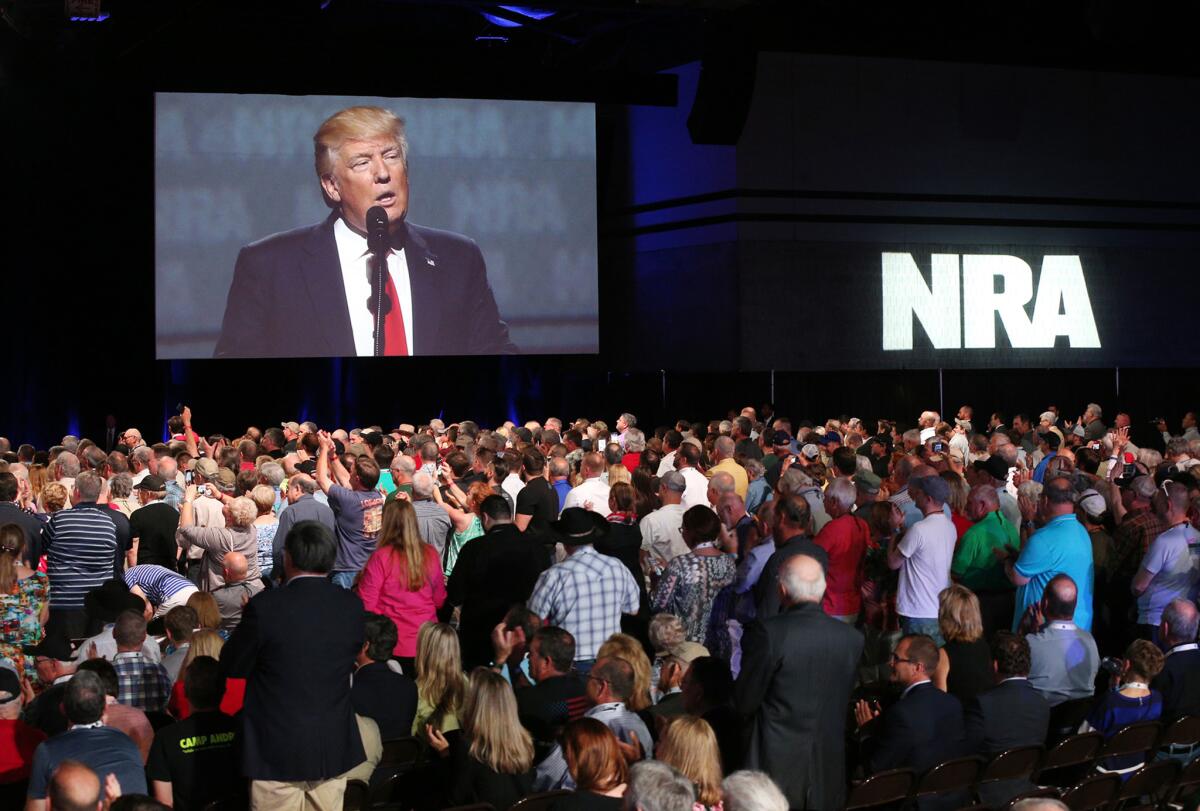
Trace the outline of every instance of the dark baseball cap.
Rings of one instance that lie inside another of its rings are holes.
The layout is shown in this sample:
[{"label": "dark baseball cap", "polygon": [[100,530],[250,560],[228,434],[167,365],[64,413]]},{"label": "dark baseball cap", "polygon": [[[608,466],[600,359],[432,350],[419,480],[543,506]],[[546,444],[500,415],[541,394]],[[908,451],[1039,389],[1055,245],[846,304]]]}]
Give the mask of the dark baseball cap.
[{"label": "dark baseball cap", "polygon": [[1008,476],[1009,466],[1007,462],[997,454],[993,454],[987,460],[978,460],[973,463],[973,467],[977,470],[986,472],[995,479],[1002,481],[1006,481]]},{"label": "dark baseball cap", "polygon": [[166,480],[157,475],[151,474],[144,477],[133,489],[157,492],[166,490]]},{"label": "dark baseball cap", "polygon": [[913,478],[909,480],[909,489],[917,490],[922,492],[935,501],[944,504],[949,500],[949,484],[938,475],[933,475]]},{"label": "dark baseball cap", "polygon": [[781,447],[790,445],[792,441],[792,438],[788,432],[783,430],[776,430],[773,439],[773,445]]}]

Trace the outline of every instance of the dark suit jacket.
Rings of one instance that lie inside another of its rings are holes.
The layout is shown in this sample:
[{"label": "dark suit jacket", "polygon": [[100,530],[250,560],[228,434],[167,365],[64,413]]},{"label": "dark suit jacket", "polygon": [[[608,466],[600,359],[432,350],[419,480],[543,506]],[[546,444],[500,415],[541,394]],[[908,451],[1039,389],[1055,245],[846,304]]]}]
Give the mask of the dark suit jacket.
[{"label": "dark suit jacket", "polygon": [[11,523],[18,525],[22,530],[25,537],[25,545],[21,556],[31,567],[36,568],[41,552],[41,534],[43,522],[33,515],[24,511],[14,502],[0,502],[0,525]]},{"label": "dark suit jacket", "polygon": [[[356,355],[351,324],[333,228],[337,215],[335,211],[323,223],[273,235],[242,248],[237,259],[214,357],[339,357]],[[404,239],[413,303],[413,350],[420,355],[510,354],[517,352],[499,315],[480,248],[468,237],[405,222],[400,235]]]},{"label": "dark suit jacket", "polygon": [[976,695],[964,708],[966,747],[968,752],[989,757],[1015,747],[1045,744],[1050,718],[1050,706],[1026,679],[1006,681]]},{"label": "dark suit jacket", "polygon": [[846,711],[864,644],[863,635],[850,626],[826,616],[818,604],[801,604],[747,626],[742,642],[742,666],[735,688],[735,707],[749,723],[751,731],[744,767],[766,771],[779,786],[793,809],[839,809],[844,802],[845,778],[844,728]]},{"label": "dark suit jacket", "polygon": [[1166,723],[1172,722],[1185,715],[1200,715],[1200,650],[1193,649],[1169,654],[1166,658],[1161,672],[1151,681],[1151,687],[1159,691],[1163,698],[1162,720]]},{"label": "dark suit jacket", "polygon": [[514,604],[527,602],[540,574],[548,565],[549,561],[541,544],[512,524],[501,524],[465,544],[460,551],[447,585],[447,600],[449,604],[462,607],[459,631],[464,666],[468,669],[478,665],[487,665],[494,655],[490,637],[492,631]]},{"label": "dark suit jacket", "polygon": [[352,706],[350,677],[364,638],[364,610],[358,596],[320,577],[302,577],[291,580],[286,586],[262,592],[246,604],[241,622],[222,651],[221,664],[227,676],[247,679],[244,709],[245,732],[243,756],[244,774],[251,779],[282,781],[316,781],[335,777],[364,762],[365,756]]},{"label": "dark suit jacket", "polygon": [[351,698],[355,712],[376,721],[383,741],[391,740],[410,736],[418,699],[416,683],[407,676],[393,671],[386,662],[371,662],[358,669],[354,674]]},{"label": "dark suit jacket", "polygon": [[885,711],[877,722],[878,730],[863,740],[863,753],[868,774],[903,767],[912,768],[919,776],[937,763],[964,755],[964,723],[962,707],[958,699],[941,691],[931,683],[925,683],[914,688],[905,696]]},{"label": "dark suit jacket", "polygon": [[775,543],[776,550],[768,559],[754,587],[757,617],[761,619],[777,615],[782,610],[778,579],[779,572],[785,562],[792,557],[802,554],[814,558],[821,564],[823,571],[828,571],[829,561],[828,552],[814,542],[808,536],[800,535],[787,539],[783,544]]}]

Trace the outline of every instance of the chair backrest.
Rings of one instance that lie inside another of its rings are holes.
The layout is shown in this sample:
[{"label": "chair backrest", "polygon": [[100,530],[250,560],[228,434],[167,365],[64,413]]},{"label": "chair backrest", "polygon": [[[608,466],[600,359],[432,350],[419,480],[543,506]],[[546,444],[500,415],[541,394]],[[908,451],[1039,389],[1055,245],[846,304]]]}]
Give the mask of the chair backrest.
[{"label": "chair backrest", "polygon": [[1005,807],[1006,811],[1011,809],[1019,802],[1026,799],[1043,798],[1049,798],[1058,799],[1059,793],[1055,788],[1043,788],[1022,793],[1010,799]]},{"label": "chair backrest", "polygon": [[571,794],[568,790],[555,790],[527,796],[510,806],[509,811],[545,811],[556,802],[558,798]]},{"label": "chair backrest", "polygon": [[1154,748],[1161,734],[1161,725],[1155,721],[1143,721],[1130,724],[1121,729],[1110,738],[1102,748],[1098,756],[1102,758],[1112,756],[1138,754],[1144,753]]},{"label": "chair backrest", "polygon": [[414,737],[406,737],[383,742],[383,752],[379,767],[410,766],[414,765],[419,761],[422,751],[420,742]]},{"label": "chair backrest", "polygon": [[851,788],[845,811],[864,809],[901,801],[908,797],[916,781],[915,773],[911,769],[903,768],[880,772]]},{"label": "chair backrest", "polygon": [[488,803],[478,803],[476,804],[472,804],[443,809],[443,811],[495,811],[494,807]]},{"label": "chair backrest", "polygon": [[945,761],[933,767],[920,778],[914,795],[919,797],[968,788],[974,784],[984,765],[984,759],[975,755]]},{"label": "chair backrest", "polygon": [[1072,736],[1064,740],[1047,752],[1041,767],[1042,772],[1057,768],[1091,762],[1104,744],[1103,737],[1099,732],[1093,731]]},{"label": "chair backrest", "polygon": [[1185,716],[1166,726],[1159,741],[1159,746],[1176,745],[1186,745],[1200,742],[1200,716]]},{"label": "chair backrest", "polygon": [[1174,760],[1151,761],[1139,769],[1123,783],[1116,798],[1117,802],[1127,799],[1139,798],[1145,795],[1159,798],[1168,792],[1181,768],[1181,764]]},{"label": "chair backrest", "polygon": [[346,786],[343,801],[343,811],[362,811],[368,807],[369,803],[369,786],[365,781],[359,780],[348,780]]},{"label": "chair backrest", "polygon": [[1051,708],[1048,732],[1050,737],[1070,735],[1078,729],[1087,716],[1094,701],[1091,697],[1087,697],[1063,702]]},{"label": "chair backrest", "polygon": [[1039,745],[1012,748],[998,754],[988,763],[979,779],[982,782],[1023,778],[1032,775],[1037,769],[1041,762],[1044,755],[1044,748]]},{"label": "chair backrest", "polygon": [[1063,794],[1062,801],[1074,811],[1089,811],[1106,805],[1112,801],[1121,785],[1121,780],[1119,776],[1114,774],[1102,774],[1089,777]]},{"label": "chair backrest", "polygon": [[1168,800],[1175,803],[1180,796],[1192,793],[1200,783],[1200,758],[1195,758],[1183,766]]}]

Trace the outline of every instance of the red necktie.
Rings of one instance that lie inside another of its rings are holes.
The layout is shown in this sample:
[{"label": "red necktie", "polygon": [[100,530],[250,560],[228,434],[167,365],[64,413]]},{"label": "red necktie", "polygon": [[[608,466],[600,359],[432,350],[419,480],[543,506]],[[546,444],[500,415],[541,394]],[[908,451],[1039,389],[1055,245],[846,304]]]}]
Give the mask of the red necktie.
[{"label": "red necktie", "polygon": [[385,292],[390,301],[390,306],[384,320],[384,355],[391,356],[407,356],[409,352],[407,344],[403,315],[397,290],[390,272],[388,272]]}]

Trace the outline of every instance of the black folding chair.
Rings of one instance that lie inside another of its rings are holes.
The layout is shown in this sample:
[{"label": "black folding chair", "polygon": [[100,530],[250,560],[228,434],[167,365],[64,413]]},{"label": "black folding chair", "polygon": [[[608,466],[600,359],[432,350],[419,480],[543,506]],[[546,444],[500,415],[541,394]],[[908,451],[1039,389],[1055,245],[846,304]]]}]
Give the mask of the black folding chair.
[{"label": "black folding chair", "polygon": [[1121,786],[1110,808],[1114,811],[1121,808],[1129,801],[1135,801],[1142,797],[1149,797],[1151,806],[1155,805],[1170,792],[1181,769],[1181,764],[1173,759],[1149,762],[1130,776]]},{"label": "black folding chair", "polygon": [[1104,743],[1103,735],[1094,731],[1076,735],[1066,738],[1047,752],[1034,782],[1040,785],[1063,785],[1074,782],[1094,760]]},{"label": "black folding chair", "polygon": [[1164,727],[1163,733],[1158,743],[1159,748],[1166,753],[1172,755],[1190,755],[1200,749],[1200,716],[1185,716]]},{"label": "black folding chair", "polygon": [[903,768],[880,772],[851,787],[845,811],[873,808],[899,802],[908,798],[916,782],[916,775],[911,769]]},{"label": "black folding chair", "polygon": [[343,811],[364,811],[369,805],[370,788],[366,781],[359,780],[348,780],[343,799]]},{"label": "black folding chair", "polygon": [[1014,806],[1022,800],[1040,798],[1058,799],[1060,795],[1058,791],[1052,788],[1044,788],[1022,793],[1010,799],[1005,807],[1006,811]]},{"label": "black folding chair", "polygon": [[1144,755],[1155,748],[1162,733],[1162,726],[1157,721],[1144,721],[1127,725],[1114,734],[1104,745],[1097,755],[1097,759],[1128,755]]},{"label": "black folding chair", "polygon": [[1113,800],[1121,785],[1120,776],[1113,774],[1099,774],[1086,778],[1080,783],[1063,794],[1062,801],[1073,811],[1089,811],[1105,806]]},{"label": "black folding chair", "polygon": [[508,811],[546,811],[561,797],[571,794],[571,791],[555,790],[531,795],[519,800],[510,807]]},{"label": "black folding chair", "polygon": [[1168,803],[1177,804],[1181,798],[1195,792],[1200,789],[1200,757],[1198,757],[1183,766],[1167,799]]},{"label": "black folding chair", "polygon": [[934,766],[921,777],[913,794],[917,801],[954,792],[965,792],[973,786],[985,765],[984,759],[976,755],[949,760]]},{"label": "black folding chair", "polygon": [[488,803],[475,803],[477,804],[472,804],[443,809],[443,811],[495,811],[494,807]]},{"label": "black folding chair", "polygon": [[1051,708],[1047,739],[1047,747],[1051,748],[1064,739],[1072,736],[1077,733],[1095,701],[1090,697],[1065,701]]},{"label": "black folding chair", "polygon": [[997,804],[1007,802],[1013,795],[1035,788],[1030,779],[1039,766],[1044,756],[1044,748],[1039,745],[1012,748],[998,754],[986,765],[978,779],[976,786],[977,797],[982,802]]},{"label": "black folding chair", "polygon": [[419,741],[414,737],[406,737],[383,742],[383,755],[372,776],[369,785],[369,806],[376,806],[392,801],[400,792],[399,787],[403,780],[417,769],[422,760],[422,749]]}]

